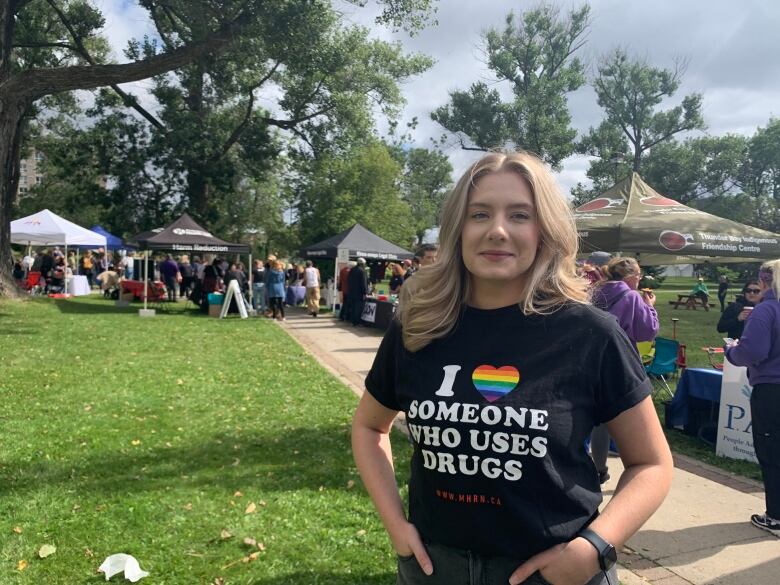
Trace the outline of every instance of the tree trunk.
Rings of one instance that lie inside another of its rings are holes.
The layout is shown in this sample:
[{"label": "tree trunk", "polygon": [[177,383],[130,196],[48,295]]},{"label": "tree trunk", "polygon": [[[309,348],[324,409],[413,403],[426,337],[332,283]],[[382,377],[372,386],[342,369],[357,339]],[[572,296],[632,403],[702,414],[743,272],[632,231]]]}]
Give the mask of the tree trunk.
[{"label": "tree trunk", "polygon": [[0,172],[5,179],[0,181],[0,215],[8,220],[0,221],[0,296],[20,296],[20,290],[13,278],[12,273],[13,257],[11,247],[10,220],[19,180],[19,162],[22,133],[22,125],[26,106],[17,100],[11,99],[0,90]]}]

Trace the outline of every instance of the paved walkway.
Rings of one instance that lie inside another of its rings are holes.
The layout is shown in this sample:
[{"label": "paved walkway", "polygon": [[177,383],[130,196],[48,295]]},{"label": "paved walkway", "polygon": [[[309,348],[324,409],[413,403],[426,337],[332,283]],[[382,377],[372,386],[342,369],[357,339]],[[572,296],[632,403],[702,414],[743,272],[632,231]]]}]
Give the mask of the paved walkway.
[{"label": "paved walkway", "polygon": [[[749,522],[750,514],[764,511],[763,492],[760,484],[681,456],[676,456],[674,478],[671,493],[658,511],[628,543],[620,555],[621,569],[619,573],[622,585],[631,585],[651,583],[655,585],[780,585],[780,540],[752,526]],[[301,309],[288,309],[286,322],[278,323],[323,365],[336,375],[358,395],[363,392],[363,382],[381,340],[380,331],[362,327],[354,328],[326,315],[314,319]],[[619,458],[610,458],[609,464],[612,478],[605,486],[605,496],[611,495],[622,468]],[[405,432],[402,420],[396,425]]]}]

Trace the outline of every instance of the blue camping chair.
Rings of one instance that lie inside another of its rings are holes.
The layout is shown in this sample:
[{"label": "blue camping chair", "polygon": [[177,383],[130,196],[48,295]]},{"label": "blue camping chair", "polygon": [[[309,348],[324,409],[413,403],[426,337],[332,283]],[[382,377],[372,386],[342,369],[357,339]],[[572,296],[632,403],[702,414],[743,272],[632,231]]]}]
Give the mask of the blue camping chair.
[{"label": "blue camping chair", "polygon": [[652,362],[645,368],[648,376],[660,378],[664,386],[670,397],[674,396],[666,378],[676,375],[678,366],[679,341],[659,337],[655,339],[655,353]]}]

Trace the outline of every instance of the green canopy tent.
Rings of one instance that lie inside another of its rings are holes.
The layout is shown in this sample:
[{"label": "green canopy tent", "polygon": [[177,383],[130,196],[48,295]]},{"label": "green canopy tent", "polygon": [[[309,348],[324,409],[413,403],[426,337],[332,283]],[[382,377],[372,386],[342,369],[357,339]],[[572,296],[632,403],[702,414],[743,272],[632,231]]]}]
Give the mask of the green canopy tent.
[{"label": "green canopy tent", "polygon": [[580,253],[585,254],[598,250],[637,257],[643,265],[666,265],[710,262],[725,263],[757,261],[780,258],[780,235],[691,208],[657,193],[635,172],[595,199],[580,206],[574,212],[580,243]]}]

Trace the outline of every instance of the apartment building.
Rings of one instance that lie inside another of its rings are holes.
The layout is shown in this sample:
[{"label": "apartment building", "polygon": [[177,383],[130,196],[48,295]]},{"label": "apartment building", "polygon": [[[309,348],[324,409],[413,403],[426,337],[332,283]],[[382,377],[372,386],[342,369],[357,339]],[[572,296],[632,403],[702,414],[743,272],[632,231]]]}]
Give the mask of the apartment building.
[{"label": "apartment building", "polygon": [[41,163],[43,159],[43,153],[32,148],[27,157],[20,160],[20,177],[17,194],[17,198],[24,197],[27,192],[34,186],[43,182],[43,175],[41,169]]}]

